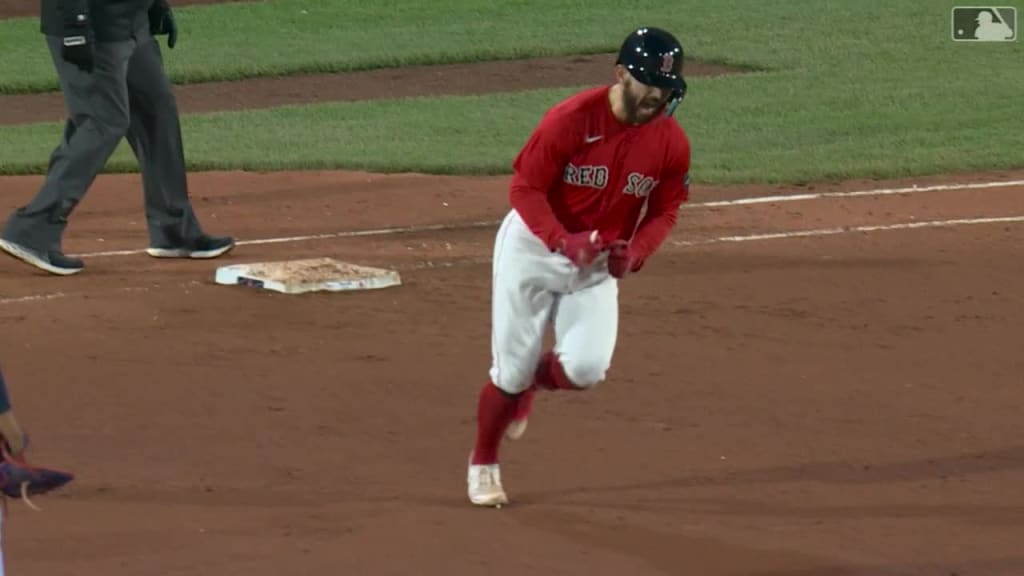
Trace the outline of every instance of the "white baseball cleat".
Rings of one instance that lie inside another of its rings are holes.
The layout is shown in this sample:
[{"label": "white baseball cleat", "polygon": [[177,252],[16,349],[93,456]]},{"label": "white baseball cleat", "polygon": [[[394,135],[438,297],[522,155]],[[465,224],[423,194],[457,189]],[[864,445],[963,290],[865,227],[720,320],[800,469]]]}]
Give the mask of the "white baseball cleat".
[{"label": "white baseball cleat", "polygon": [[508,503],[508,498],[501,484],[499,464],[481,465],[470,464],[468,471],[468,497],[473,505],[491,507],[503,505]]}]

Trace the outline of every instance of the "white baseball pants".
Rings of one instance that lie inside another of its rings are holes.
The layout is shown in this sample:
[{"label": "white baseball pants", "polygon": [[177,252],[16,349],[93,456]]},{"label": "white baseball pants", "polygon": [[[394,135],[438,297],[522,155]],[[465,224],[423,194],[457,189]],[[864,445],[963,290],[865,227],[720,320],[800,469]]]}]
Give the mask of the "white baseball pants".
[{"label": "white baseball pants", "polygon": [[618,282],[608,273],[606,255],[602,254],[594,263],[584,268],[579,268],[563,255],[552,252],[528,227],[516,211],[512,210],[505,218],[497,234],[494,249],[492,285],[492,355],[491,380],[499,388],[511,394],[517,394],[529,388],[541,356],[544,335],[548,321],[554,322],[555,351],[567,376],[579,388],[589,388],[603,381],[612,359],[618,331]]}]

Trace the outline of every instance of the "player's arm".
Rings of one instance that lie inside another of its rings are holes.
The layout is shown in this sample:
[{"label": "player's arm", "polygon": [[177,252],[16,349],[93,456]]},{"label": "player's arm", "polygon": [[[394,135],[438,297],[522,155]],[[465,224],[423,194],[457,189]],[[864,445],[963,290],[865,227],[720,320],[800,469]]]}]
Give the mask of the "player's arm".
[{"label": "player's arm", "polygon": [[178,33],[176,22],[170,5],[168,0],[155,0],[149,10],[148,14],[151,34],[155,36],[160,35],[168,35],[168,47],[173,49],[176,44]]},{"label": "player's arm", "polygon": [[676,224],[680,207],[689,197],[689,177],[690,157],[689,144],[684,142],[673,153],[668,170],[648,198],[647,211],[638,226],[632,240],[628,243],[613,244],[609,258],[609,268],[613,275],[620,278],[626,274],[640,270],[647,259],[657,251],[666,239]]},{"label": "player's arm", "polygon": [[669,178],[662,181],[652,193],[648,206],[648,210],[638,228],[631,245],[633,255],[637,262],[633,270],[638,270],[646,259],[659,249],[676,224],[681,204],[688,199],[689,178],[687,173],[675,173]]},{"label": "player's arm", "polygon": [[509,199],[512,206],[519,214],[531,231],[553,251],[560,249],[568,235],[567,231],[557,218],[548,199],[548,192],[562,177],[573,152],[571,145],[575,140],[568,137],[567,132],[574,132],[564,117],[549,117],[544,118],[532,134],[515,160],[513,166],[515,172],[511,182]]},{"label": "player's arm", "polygon": [[0,441],[5,443],[8,451],[15,456],[20,455],[25,446],[25,434],[13,412],[11,405],[7,388],[2,371],[0,371]]}]

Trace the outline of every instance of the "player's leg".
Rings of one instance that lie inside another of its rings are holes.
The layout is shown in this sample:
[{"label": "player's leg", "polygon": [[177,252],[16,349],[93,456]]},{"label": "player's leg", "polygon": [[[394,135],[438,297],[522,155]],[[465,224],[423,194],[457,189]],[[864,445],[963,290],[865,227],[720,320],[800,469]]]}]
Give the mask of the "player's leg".
[{"label": "player's leg", "polygon": [[164,244],[170,237],[180,242],[180,238],[198,236],[201,231],[188,199],[183,147],[176,103],[171,85],[162,71],[162,57],[156,39],[147,32],[139,31],[139,45],[129,64],[128,73],[129,94],[131,99],[131,124],[126,138],[139,162],[144,194],[144,203],[151,245]]},{"label": "player's leg", "polygon": [[536,395],[537,386],[531,386],[519,396],[515,412],[511,421],[507,427],[505,432],[506,438],[513,440],[517,440],[524,435],[527,427],[528,419],[532,410],[534,399]]},{"label": "player's leg", "polygon": [[558,302],[554,316],[554,323],[556,342],[554,350],[543,356],[537,370],[537,385],[543,388],[577,390],[592,388],[603,381],[610,366],[617,339],[618,323],[618,281],[610,276],[587,288],[562,296]]},{"label": "player's leg", "polygon": [[580,390],[588,388],[602,381],[609,366],[617,335],[618,306],[617,299],[617,282],[610,278],[583,290],[557,297],[554,316],[557,348],[542,355],[535,372],[534,385],[520,397],[516,413],[506,432],[507,437],[514,439],[522,437],[525,432],[534,396],[538,388],[553,390]]},{"label": "player's leg", "polygon": [[550,317],[555,298],[555,288],[571,270],[567,260],[554,257],[541,241],[534,236],[514,211],[503,222],[495,242],[492,284],[492,363],[489,380],[480,391],[477,407],[477,437],[469,468],[469,497],[474,504],[485,505],[503,504],[508,501],[501,484],[498,466],[498,452],[502,438],[516,411],[523,392],[531,387],[543,343],[544,329]]},{"label": "player's leg", "polygon": [[64,275],[78,272],[84,267],[80,260],[65,256],[61,247],[63,234],[71,214],[83,198],[124,135],[129,123],[129,107],[126,83],[127,63],[135,46],[132,41],[104,43],[95,45],[95,68],[91,73],[80,70],[77,66],[64,60],[61,55],[62,41],[60,37],[46,36],[68,114],[61,141],[51,152],[46,177],[36,196],[27,204],[18,208],[7,220],[0,246],[10,254],[51,273]]},{"label": "player's leg", "polygon": [[497,464],[500,441],[516,412],[524,394],[531,386],[543,343],[543,334],[553,304],[554,294],[537,287],[503,283],[500,276],[496,276],[492,307],[492,364],[490,378],[481,391],[478,404],[478,432],[473,464]]},{"label": "player's leg", "polygon": [[217,257],[234,247],[232,238],[205,236],[195,214],[189,195],[179,113],[172,86],[165,73],[162,55],[157,41],[145,27],[137,32],[138,46],[129,63],[127,74],[127,81],[131,103],[131,121],[126,137],[139,162],[143,185],[145,211],[151,247],[147,251],[151,256],[172,257]]},{"label": "player's leg", "polygon": [[[581,389],[589,385],[577,386],[565,375],[558,353],[564,351],[567,341],[570,351],[575,348],[574,342],[581,336],[596,340],[602,336],[587,333],[591,328],[604,334],[609,341],[593,350],[593,357],[584,357],[575,352],[568,352],[577,373],[589,368],[600,373],[597,380],[604,379],[600,364],[609,362],[611,353],[614,348],[617,326],[617,282],[608,275],[605,257],[601,255],[596,262],[573,279],[572,290],[557,294],[552,317],[555,322],[556,339],[558,343],[555,351],[547,352],[541,356],[534,374],[534,384],[520,396],[516,413],[506,431],[506,437],[515,440],[524,436],[534,399],[538,389]],[[585,313],[591,323],[581,328],[571,328],[577,323],[572,319]],[[591,302],[594,298],[612,306],[611,310],[603,311]],[[595,378],[577,374],[579,381],[587,383]],[[583,307],[585,312],[577,312],[577,307]]]}]

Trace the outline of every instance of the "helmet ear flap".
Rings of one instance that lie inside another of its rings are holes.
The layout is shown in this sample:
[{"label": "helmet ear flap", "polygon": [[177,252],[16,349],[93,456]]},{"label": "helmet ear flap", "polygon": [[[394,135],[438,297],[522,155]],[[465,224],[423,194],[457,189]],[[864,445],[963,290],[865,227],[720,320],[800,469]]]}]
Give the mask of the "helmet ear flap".
[{"label": "helmet ear flap", "polygon": [[687,91],[687,84],[685,79],[680,78],[680,87],[673,92],[666,107],[665,114],[668,116],[672,116],[679,105],[683,100]]}]

